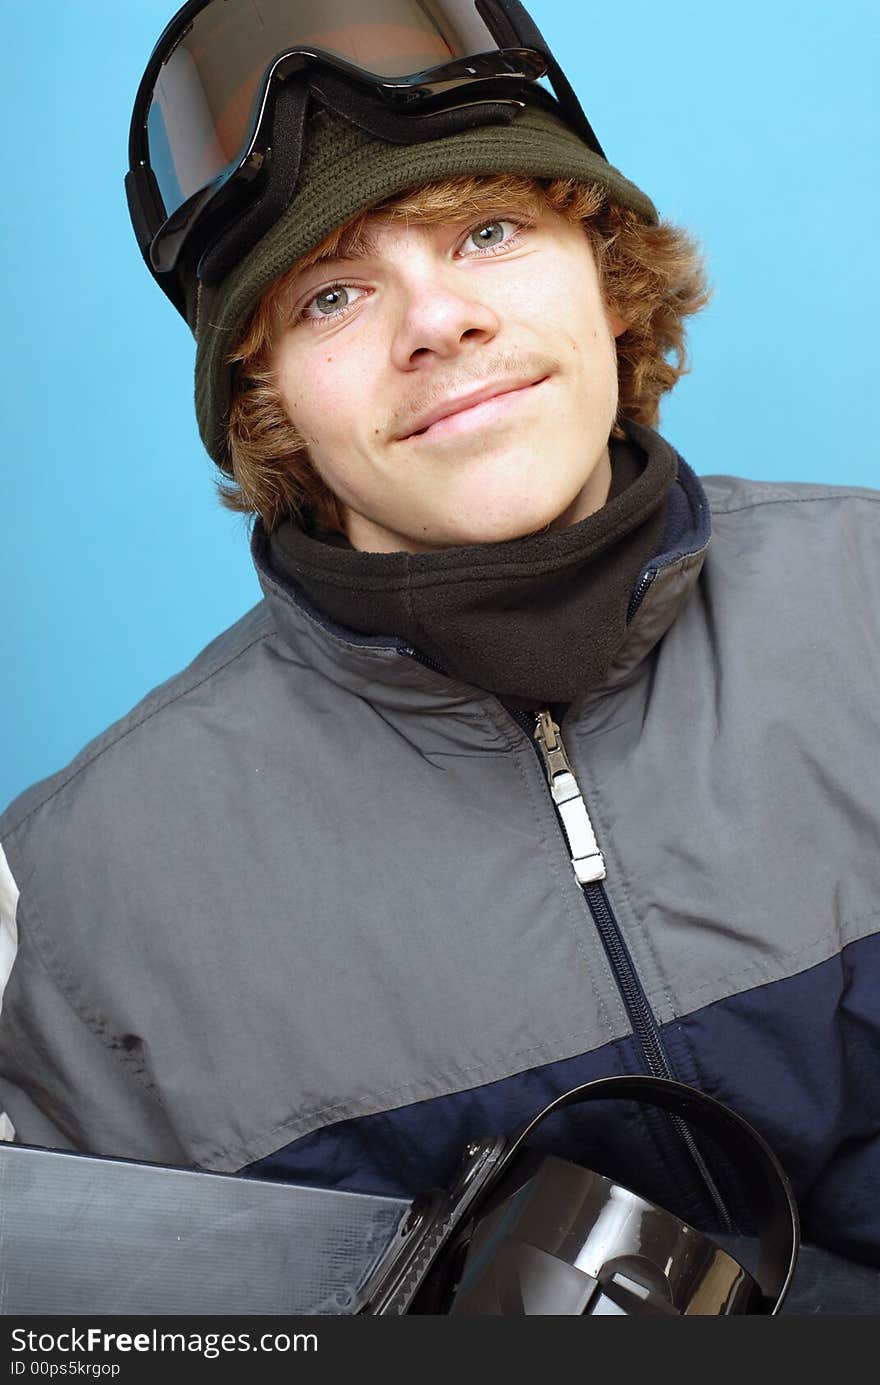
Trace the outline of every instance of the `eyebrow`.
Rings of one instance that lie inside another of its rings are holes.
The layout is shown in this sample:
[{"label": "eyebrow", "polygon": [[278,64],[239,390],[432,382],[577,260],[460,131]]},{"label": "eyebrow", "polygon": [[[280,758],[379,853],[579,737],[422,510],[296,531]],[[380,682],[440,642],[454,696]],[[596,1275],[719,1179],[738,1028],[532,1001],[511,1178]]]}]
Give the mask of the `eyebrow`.
[{"label": "eyebrow", "polygon": [[378,223],[374,222],[371,226],[368,222],[359,228],[355,227],[351,228],[342,235],[336,250],[326,252],[312,262],[308,268],[318,267],[339,260],[370,257],[376,252]]}]

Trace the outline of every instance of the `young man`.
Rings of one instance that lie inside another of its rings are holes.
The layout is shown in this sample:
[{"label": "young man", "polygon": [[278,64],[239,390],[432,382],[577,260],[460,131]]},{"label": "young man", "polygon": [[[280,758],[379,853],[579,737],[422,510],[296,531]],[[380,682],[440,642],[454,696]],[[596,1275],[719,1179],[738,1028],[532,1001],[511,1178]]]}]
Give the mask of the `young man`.
[{"label": "young man", "polygon": [[[129,175],[133,216],[152,269],[197,336],[196,403],[204,442],[228,478],[226,502],[256,515],[252,548],[266,600],[52,779],[25,793],[2,817],[8,977],[0,1022],[0,1102],[17,1140],[404,1196],[449,1179],[469,1138],[514,1126],[559,1092],[600,1075],[643,1071],[680,1078],[729,1103],[767,1136],[796,1185],[807,1239],[860,1263],[880,1264],[876,1005],[879,784],[870,752],[878,731],[877,496],[868,491],[699,479],[655,429],[660,397],[682,373],[683,322],[707,297],[696,248],[605,160],[577,111],[517,82],[518,106],[466,89],[415,139],[330,63],[268,88],[267,185],[187,218],[202,191],[162,180],[156,136],[149,194],[138,191],[147,157]],[[739,1211],[723,1159],[668,1122],[620,1107],[561,1118],[546,1140],[698,1223],[730,1226]],[[191,116],[177,120],[182,59],[206,80],[205,45],[222,42],[229,9],[205,3],[180,12],[146,77],[140,132],[162,120],[179,181]]]}]

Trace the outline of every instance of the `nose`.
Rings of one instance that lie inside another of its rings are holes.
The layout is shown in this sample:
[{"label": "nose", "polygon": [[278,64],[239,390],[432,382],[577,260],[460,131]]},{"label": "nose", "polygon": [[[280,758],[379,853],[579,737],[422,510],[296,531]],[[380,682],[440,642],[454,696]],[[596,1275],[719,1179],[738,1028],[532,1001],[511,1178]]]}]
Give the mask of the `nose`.
[{"label": "nose", "polygon": [[474,346],[491,341],[500,329],[498,315],[468,276],[466,269],[455,265],[438,266],[436,262],[422,273],[415,274],[400,286],[401,302],[398,325],[394,335],[391,354],[393,363],[399,370],[410,371],[429,364],[433,360],[454,358],[469,344]]}]

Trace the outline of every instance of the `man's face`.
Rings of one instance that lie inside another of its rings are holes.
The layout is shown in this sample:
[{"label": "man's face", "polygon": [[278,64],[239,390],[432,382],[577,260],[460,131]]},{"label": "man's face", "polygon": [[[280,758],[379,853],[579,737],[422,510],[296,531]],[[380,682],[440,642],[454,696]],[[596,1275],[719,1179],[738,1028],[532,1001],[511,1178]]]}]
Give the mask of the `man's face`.
[{"label": "man's face", "polygon": [[546,208],[531,226],[511,215],[497,220],[454,219],[435,226],[395,225],[370,217],[368,254],[319,263],[300,272],[286,296],[285,327],[276,344],[272,362],[286,411],[305,439],[311,463],[345,507],[347,536],[356,550],[417,552],[504,540],[575,523],[604,505],[611,480],[607,444],[618,401],[615,337],[626,325],[604,308],[592,249],[581,226]]}]

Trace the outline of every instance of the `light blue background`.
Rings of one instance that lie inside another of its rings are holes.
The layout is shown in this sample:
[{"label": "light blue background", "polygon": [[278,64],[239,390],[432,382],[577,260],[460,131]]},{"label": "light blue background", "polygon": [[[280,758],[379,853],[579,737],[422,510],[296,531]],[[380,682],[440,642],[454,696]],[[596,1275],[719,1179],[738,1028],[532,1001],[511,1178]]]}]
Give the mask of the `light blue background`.
[{"label": "light blue background", "polygon": [[[190,334],[143,268],[127,216],[123,189],[130,107],[146,58],[173,10],[174,0],[0,0],[3,23],[3,225],[5,306],[2,589],[5,609],[0,802],[55,769],[259,598],[242,521],[220,510],[193,419]],[[568,71],[610,159],[652,195],[662,214],[692,229],[705,248],[717,294],[691,331],[693,369],[664,407],[663,431],[698,471],[877,485],[876,403],[878,274],[877,44],[880,12],[875,0],[603,0],[532,0],[531,11]]]}]

